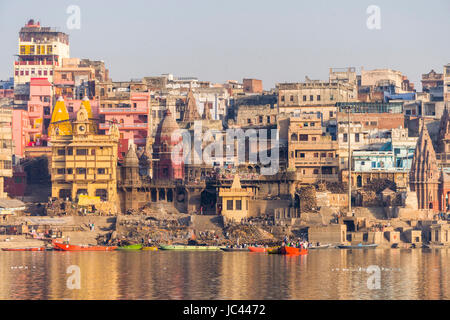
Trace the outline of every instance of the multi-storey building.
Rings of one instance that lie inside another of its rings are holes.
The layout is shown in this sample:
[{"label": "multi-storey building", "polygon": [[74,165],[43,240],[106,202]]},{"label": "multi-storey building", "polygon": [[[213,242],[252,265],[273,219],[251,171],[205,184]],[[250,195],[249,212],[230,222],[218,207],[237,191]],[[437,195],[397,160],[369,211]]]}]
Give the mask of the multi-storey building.
[{"label": "multi-storey building", "polygon": [[63,96],[64,98],[81,99],[85,96],[92,100],[95,96],[95,78],[96,70],[91,66],[81,64],[80,59],[76,58],[64,58],[61,65],[55,68],[53,80],[54,90],[56,96]]},{"label": "multi-storey building", "polygon": [[337,82],[328,82],[307,80],[305,83],[281,83],[276,85],[279,93],[278,102],[279,112],[284,113],[302,112],[301,113],[317,112],[321,113],[324,121],[336,118],[336,102],[355,102],[357,97],[355,94],[355,83],[335,81]]},{"label": "multi-storey building", "polygon": [[448,64],[444,66],[444,80],[443,78],[444,86],[444,100],[446,103],[447,107],[450,107],[450,64]]},{"label": "multi-storey building", "polygon": [[[103,99],[99,102],[101,106],[98,111],[99,119],[99,132],[102,133],[106,132],[111,127],[112,123],[116,123],[119,129],[120,139],[123,140],[125,150],[119,151],[125,153],[128,149],[128,141],[131,141],[139,147],[145,147],[149,130],[152,126],[151,119],[151,110],[150,106],[151,102],[151,97],[149,92],[131,92],[128,96],[124,96],[123,99],[119,97],[115,99]],[[121,157],[126,154],[121,154],[120,157]]]},{"label": "multi-storey building", "polygon": [[[51,131],[52,152],[51,165],[52,197],[63,199],[68,198],[78,202],[81,195],[87,196],[87,199],[95,203],[97,208],[115,213],[118,207],[117,188],[117,168],[119,131],[115,123],[111,126],[107,134],[98,135],[91,131],[93,124],[89,119],[88,111],[83,104],[77,114],[76,121],[62,120],[52,122]],[[67,111],[63,112],[67,120]]]},{"label": "multi-storey building", "polygon": [[4,179],[13,176],[12,158],[13,152],[12,127],[12,118],[13,110],[8,107],[2,107],[0,110],[0,198],[4,198],[8,195],[4,191]]},{"label": "multi-storey building", "polygon": [[339,163],[337,155],[338,145],[337,141],[332,141],[331,136],[325,135],[322,126],[321,116],[315,113],[313,114],[300,114],[290,118],[288,133],[288,171],[295,171],[297,174],[297,179],[304,183],[314,183],[322,180],[329,181],[338,181],[338,171]]},{"label": "multi-storey building", "polygon": [[53,30],[49,27],[41,27],[39,22],[35,23],[34,20],[30,20],[19,32],[19,42],[17,59],[14,63],[14,81],[15,85],[22,84],[29,82],[32,77],[45,77],[51,82],[53,81],[54,71],[56,67],[62,65],[62,58],[69,58],[69,38],[67,34]]}]

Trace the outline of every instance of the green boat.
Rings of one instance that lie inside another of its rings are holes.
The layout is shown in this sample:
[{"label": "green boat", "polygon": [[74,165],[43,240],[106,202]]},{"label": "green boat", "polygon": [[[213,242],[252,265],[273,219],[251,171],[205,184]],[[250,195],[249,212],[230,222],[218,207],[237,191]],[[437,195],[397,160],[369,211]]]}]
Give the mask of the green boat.
[{"label": "green boat", "polygon": [[142,244],[133,244],[131,245],[121,246],[116,249],[118,250],[141,250],[143,246]]},{"label": "green boat", "polygon": [[217,251],[221,250],[222,246],[216,246],[188,245],[160,245],[160,249],[163,250],[175,250],[182,251],[186,250],[205,251]]}]

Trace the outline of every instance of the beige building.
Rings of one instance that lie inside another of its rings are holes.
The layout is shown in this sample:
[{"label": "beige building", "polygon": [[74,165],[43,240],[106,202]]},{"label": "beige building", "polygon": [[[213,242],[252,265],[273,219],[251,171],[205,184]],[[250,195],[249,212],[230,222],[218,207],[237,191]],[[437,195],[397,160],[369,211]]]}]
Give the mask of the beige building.
[{"label": "beige building", "polygon": [[3,191],[4,189],[4,177],[12,177],[13,173],[12,166],[13,142],[12,137],[12,108],[2,107],[0,110],[0,198],[6,198],[7,194]]},{"label": "beige building", "polygon": [[403,93],[410,92],[412,88],[410,87],[411,85],[405,76],[399,71],[394,70],[390,69],[385,69],[365,70],[361,67],[361,86],[363,87],[367,86],[372,87],[384,86],[394,84],[396,93]]},{"label": "beige building", "polygon": [[450,63],[444,66],[444,100],[446,103],[447,107],[450,107]]},{"label": "beige building", "polygon": [[317,112],[321,113],[324,121],[336,118],[336,102],[355,102],[357,97],[356,90],[356,84],[347,82],[336,81],[332,82],[326,82],[307,79],[305,83],[281,83],[276,85],[279,93],[278,101],[279,111],[282,113],[292,113],[299,112],[304,113],[313,112]]},{"label": "beige building", "polygon": [[312,114],[301,114],[295,117],[290,118],[288,134],[288,170],[293,171],[297,173],[297,179],[304,183],[314,183],[323,180],[333,182],[338,181],[338,173],[339,163],[337,155],[338,147],[338,142],[332,140],[331,136],[324,135],[320,116],[316,113]]},{"label": "beige building", "polygon": [[82,198],[84,204],[95,204],[96,208],[114,213],[117,211],[117,164],[119,132],[116,124],[112,125],[108,133],[104,135],[98,135],[91,132],[91,127],[86,108],[82,105],[77,114],[76,121],[70,124],[73,130],[64,130],[58,129],[58,125],[63,125],[62,121],[54,124],[51,132],[52,154],[51,164],[52,198],[69,198],[80,203]]}]

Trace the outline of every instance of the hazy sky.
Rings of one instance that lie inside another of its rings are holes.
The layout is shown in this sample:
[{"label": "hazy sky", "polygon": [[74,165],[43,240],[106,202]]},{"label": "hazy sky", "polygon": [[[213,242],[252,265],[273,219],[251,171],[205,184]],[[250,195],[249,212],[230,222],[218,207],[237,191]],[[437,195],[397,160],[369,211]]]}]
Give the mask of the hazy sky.
[{"label": "hazy sky", "polygon": [[[231,79],[240,80],[248,77],[262,79],[266,90],[272,87],[278,82],[304,81],[306,75],[313,79],[327,80],[329,67],[362,66],[366,69],[389,68],[402,71],[420,89],[420,75],[434,69],[441,73],[444,64],[450,63],[450,0],[411,1],[403,0],[388,1],[376,0],[308,1],[294,0],[290,1],[242,0],[167,0],[163,1],[69,0],[56,0],[22,1],[0,0],[0,80],[12,76],[14,56],[17,52],[19,29],[31,18],[40,21],[41,25],[54,27],[69,34],[71,56],[96,60],[104,60],[114,81],[171,73],[177,76],[195,76],[202,80],[221,82]],[[369,5],[378,5],[381,10],[381,30],[369,30],[365,24],[369,16],[365,11]],[[69,30],[66,23],[69,17],[66,11],[69,5],[78,5],[81,11],[81,29]]]}]

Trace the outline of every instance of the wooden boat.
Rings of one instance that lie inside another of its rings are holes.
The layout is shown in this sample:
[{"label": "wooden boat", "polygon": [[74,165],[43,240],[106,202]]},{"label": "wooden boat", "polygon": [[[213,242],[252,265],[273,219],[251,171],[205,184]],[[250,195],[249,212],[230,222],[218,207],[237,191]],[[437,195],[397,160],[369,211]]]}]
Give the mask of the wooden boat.
[{"label": "wooden boat", "polygon": [[47,250],[46,247],[32,247],[28,248],[2,248],[3,251],[45,251]]},{"label": "wooden boat", "polygon": [[222,248],[220,249],[226,252],[248,252],[249,250],[249,248],[248,247],[242,248],[235,248],[225,247],[227,248]]},{"label": "wooden boat", "polygon": [[131,245],[121,246],[117,247],[117,250],[133,250],[133,251],[137,250],[141,250],[143,247],[143,245],[141,244],[133,244]]},{"label": "wooden boat", "polygon": [[267,252],[270,254],[279,254],[281,253],[280,248],[281,247],[277,247],[273,248],[268,248]]},{"label": "wooden boat", "polygon": [[292,255],[308,254],[308,250],[306,249],[294,247],[286,246],[282,246],[279,251],[280,251],[281,254]]},{"label": "wooden boat", "polygon": [[142,248],[142,250],[147,251],[158,251],[158,247],[154,246],[146,246]]},{"label": "wooden boat", "polygon": [[261,247],[255,247],[252,246],[248,247],[249,251],[252,252],[259,252],[257,253],[267,252],[269,248]]},{"label": "wooden boat", "polygon": [[307,248],[308,250],[311,249],[325,249],[330,247],[332,245],[328,244],[324,244],[326,245],[312,246]]},{"label": "wooden boat", "polygon": [[181,251],[185,250],[206,251],[217,251],[221,250],[222,246],[216,246],[188,245],[161,245],[160,248],[162,250],[177,250]]},{"label": "wooden boat", "polygon": [[66,244],[57,242],[53,242],[54,248],[58,250],[67,251],[112,251],[117,249],[117,246],[94,246],[76,245]]},{"label": "wooden boat", "polygon": [[375,248],[379,245],[377,244],[363,244],[359,243],[358,245],[338,245],[337,247],[341,249],[366,249]]}]

